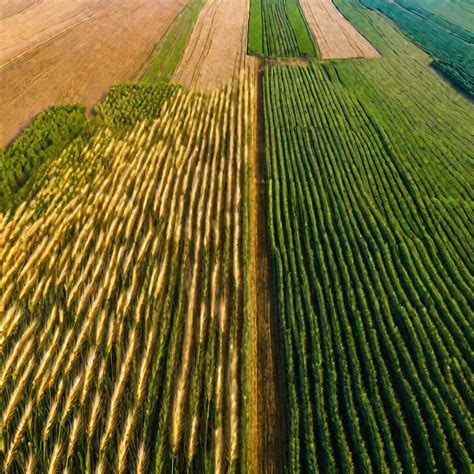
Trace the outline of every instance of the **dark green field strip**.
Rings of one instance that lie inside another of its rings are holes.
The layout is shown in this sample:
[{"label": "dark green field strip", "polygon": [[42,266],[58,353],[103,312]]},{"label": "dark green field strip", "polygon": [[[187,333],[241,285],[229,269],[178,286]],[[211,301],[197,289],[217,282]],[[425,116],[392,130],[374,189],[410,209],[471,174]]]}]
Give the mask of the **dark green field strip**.
[{"label": "dark green field strip", "polygon": [[447,75],[457,84],[469,94],[474,97],[474,33],[467,30],[405,0],[397,0],[393,2],[387,2],[380,0],[361,0],[365,6],[381,11],[397,24],[399,28],[433,57],[435,66]]},{"label": "dark green field strip", "polygon": [[[350,61],[299,68],[272,67],[264,73],[266,149],[269,172],[270,231],[277,279],[279,315],[284,332],[291,429],[290,472],[340,470],[410,472],[469,470],[474,452],[470,408],[474,399],[472,380],[473,315],[472,234],[469,217],[472,206],[469,183],[472,179],[472,151],[466,143],[467,127],[460,125],[457,134],[446,134],[442,127],[470,110],[467,101],[445,109],[455,93],[439,80],[418,104],[413,97],[429,83],[430,74],[424,79],[408,79],[422,72],[415,62],[404,68],[395,61]],[[427,110],[445,118],[423,120]],[[437,87],[444,90],[436,104]]]},{"label": "dark green field strip", "polygon": [[195,24],[204,5],[207,0],[191,0],[179,14],[162,40],[157,46],[145,66],[144,71],[140,74],[139,81],[146,83],[154,83],[162,81],[170,82],[175,71],[182,57],[187,46]]},{"label": "dark green field strip", "polygon": [[437,16],[466,29],[472,29],[472,25],[474,25],[474,5],[471,0],[457,0],[453,1],[439,0],[411,0],[410,4],[426,10],[437,15]]},{"label": "dark green field strip", "polygon": [[0,212],[14,209],[29,194],[36,171],[50,158],[57,157],[68,144],[81,133],[86,123],[85,107],[78,105],[64,105],[52,107],[39,115],[5,150],[0,150]]},{"label": "dark green field strip", "polygon": [[248,50],[249,54],[274,57],[315,57],[317,53],[314,41],[305,20],[298,0],[251,0],[248,39]]}]

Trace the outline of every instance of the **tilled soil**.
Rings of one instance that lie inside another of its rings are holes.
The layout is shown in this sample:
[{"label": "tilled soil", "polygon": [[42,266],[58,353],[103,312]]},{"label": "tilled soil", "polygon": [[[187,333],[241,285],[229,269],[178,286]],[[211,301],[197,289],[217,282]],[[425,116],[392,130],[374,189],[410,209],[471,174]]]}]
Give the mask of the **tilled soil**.
[{"label": "tilled soil", "polygon": [[94,106],[112,84],[132,79],[173,20],[185,4],[187,0],[90,0],[68,1],[44,0],[40,2],[24,2],[24,8],[15,14],[15,10],[0,9],[0,71],[0,146],[5,145],[40,112],[53,104],[79,102],[89,107]]},{"label": "tilled soil", "polygon": [[247,26],[249,10],[249,0],[209,0],[202,10],[191,36],[188,46],[174,75],[173,81],[201,91],[205,91],[220,86],[237,77],[239,73],[248,61],[254,60],[246,56],[247,42]]},{"label": "tilled soil", "polygon": [[261,94],[261,84],[258,84],[257,95],[254,99],[256,121],[255,132],[249,166],[249,186],[248,190],[249,200],[249,308],[251,328],[254,336],[251,345],[250,384],[252,392],[252,427],[250,431],[251,461],[251,471],[255,473],[280,473],[285,471],[288,440],[287,400],[284,368],[282,335],[280,329],[276,305],[276,297],[272,273],[268,227],[267,176],[264,149],[263,98]]},{"label": "tilled soil", "polygon": [[379,57],[380,55],[367,39],[358,32],[346,19],[335,6],[331,0],[301,0],[301,6],[310,28],[316,39],[321,59],[337,59],[361,57]]}]

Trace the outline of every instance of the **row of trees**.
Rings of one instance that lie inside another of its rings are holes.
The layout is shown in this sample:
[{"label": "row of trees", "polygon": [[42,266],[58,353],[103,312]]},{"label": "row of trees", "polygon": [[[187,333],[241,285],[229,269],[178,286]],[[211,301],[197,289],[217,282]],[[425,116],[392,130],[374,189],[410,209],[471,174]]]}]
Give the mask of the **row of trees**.
[{"label": "row of trees", "polygon": [[6,149],[0,151],[0,212],[4,212],[15,207],[29,191],[24,189],[21,197],[18,195],[38,169],[52,157],[58,157],[64,147],[74,139],[82,131],[86,121],[85,107],[78,105],[63,105],[52,107],[41,113],[37,117]]}]

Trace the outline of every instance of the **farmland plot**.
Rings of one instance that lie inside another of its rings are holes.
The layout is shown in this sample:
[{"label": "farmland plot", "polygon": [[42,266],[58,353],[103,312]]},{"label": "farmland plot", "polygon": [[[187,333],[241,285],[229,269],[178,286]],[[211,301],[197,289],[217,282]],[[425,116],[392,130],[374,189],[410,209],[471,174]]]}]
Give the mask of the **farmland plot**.
[{"label": "farmland plot", "polygon": [[[0,146],[5,145],[42,110],[53,105],[71,102],[79,102],[90,108],[95,105],[111,85],[118,82],[132,79],[184,4],[185,0],[132,0],[81,1],[82,9],[74,9],[75,2],[56,2],[52,0],[45,0],[13,16],[0,20],[0,49],[2,56],[0,63]],[[60,15],[63,9],[67,12],[64,19]]]},{"label": "farmland plot", "polygon": [[195,26],[188,45],[173,77],[173,81],[202,91],[221,86],[234,78],[238,77],[242,68],[252,59],[246,57],[248,0],[209,0],[204,6]]},{"label": "farmland plot", "polygon": [[274,57],[315,57],[317,53],[316,49],[298,0],[251,0],[249,24],[248,50],[250,54]]},{"label": "farmland plot", "polygon": [[279,319],[284,335],[290,430],[288,455],[290,472],[342,471],[379,472],[469,472],[474,453],[471,436],[473,326],[472,225],[472,149],[468,125],[472,119],[471,105],[416,61],[395,60],[375,62],[357,60],[296,68],[272,67],[264,72],[266,154],[269,171],[270,233],[277,284]]},{"label": "farmland plot", "polygon": [[31,50],[77,24],[92,18],[100,11],[101,4],[96,0],[76,0],[68,2],[59,2],[55,0],[41,0],[23,2],[7,2],[12,6],[2,5],[0,9],[0,66]]},{"label": "farmland plot", "polygon": [[321,59],[336,59],[360,57],[378,57],[379,53],[344,17],[335,6],[331,0],[301,0],[301,7],[311,30],[316,39],[317,45]]},{"label": "farmland plot", "polygon": [[[417,44],[432,56],[434,66],[447,76],[467,93],[474,97],[474,35],[471,22],[471,28],[464,28],[457,23],[453,23],[438,14],[431,11],[429,3],[425,5],[414,4],[410,1],[402,0],[395,0],[388,2],[377,0],[362,0],[363,5],[383,12],[389,18],[409,37]],[[466,11],[465,18],[474,17],[472,11]],[[463,8],[463,2],[456,6]],[[446,11],[450,8],[445,6]]]},{"label": "farmland plot", "polygon": [[[153,86],[120,86],[103,106],[103,124],[88,141],[76,140],[56,159],[49,161],[35,196],[11,214],[0,215],[1,306],[0,371],[1,398],[0,417],[2,440],[0,461],[5,472],[25,472],[33,468],[43,472],[80,469],[84,472],[167,472],[188,468],[196,472],[223,472],[241,467],[245,471],[242,449],[246,427],[246,314],[244,306],[246,230],[246,171],[252,115],[250,108],[253,79],[244,74],[238,83],[208,95],[197,95],[172,86],[166,93],[170,98],[162,103],[163,89]],[[154,118],[147,104],[162,104]]]},{"label": "farmland plot", "polygon": [[[2,133],[34,97],[46,107],[55,93],[59,100],[88,100],[114,77],[140,77],[142,83],[115,85],[89,117],[83,104],[61,105],[44,110],[0,155],[0,470],[4,472],[166,473],[187,472],[469,472],[474,454],[470,408],[473,404],[473,195],[472,106],[429,67],[431,60],[379,12],[360,6],[373,0],[333,0],[342,14],[324,0],[252,0],[249,5],[242,0],[192,0],[176,15],[185,0],[84,1],[83,11],[67,1],[62,11],[45,8],[53,0],[20,0],[12,6],[0,0],[0,21],[15,27],[15,17],[30,21],[41,10],[46,28],[30,22],[27,35],[1,39],[7,59],[0,71]],[[321,59],[379,55],[379,60],[313,61]],[[63,63],[72,68],[70,78],[59,66]],[[247,51],[265,59],[246,58]],[[42,102],[33,90],[43,90]]]}]

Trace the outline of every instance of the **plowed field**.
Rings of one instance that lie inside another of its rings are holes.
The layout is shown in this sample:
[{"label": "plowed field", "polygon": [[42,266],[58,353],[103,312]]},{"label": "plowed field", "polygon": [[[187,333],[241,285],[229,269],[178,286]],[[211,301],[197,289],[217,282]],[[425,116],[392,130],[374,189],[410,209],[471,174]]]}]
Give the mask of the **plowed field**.
[{"label": "plowed field", "polygon": [[8,3],[0,4],[0,118],[0,146],[8,142],[43,109],[57,103],[79,102],[92,107],[112,84],[132,79],[135,74],[185,3],[185,0],[118,0],[66,2],[47,0],[42,2],[23,2],[24,9],[10,7]]},{"label": "plowed field", "polygon": [[378,57],[380,53],[351,25],[330,0],[301,0],[301,6],[308,22],[310,28],[316,39],[320,53],[321,59],[337,59],[359,57]]}]

